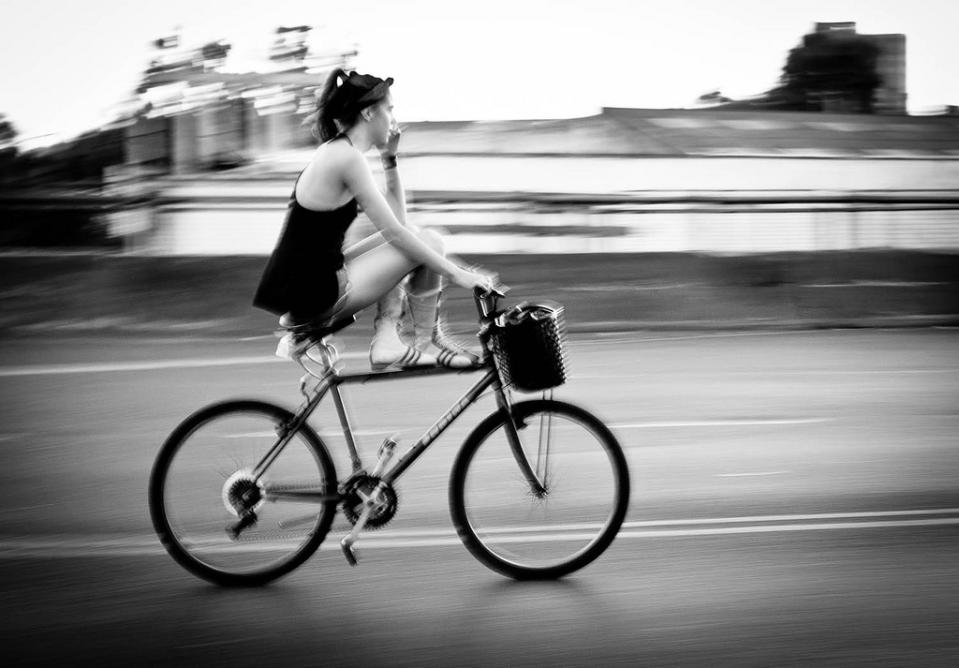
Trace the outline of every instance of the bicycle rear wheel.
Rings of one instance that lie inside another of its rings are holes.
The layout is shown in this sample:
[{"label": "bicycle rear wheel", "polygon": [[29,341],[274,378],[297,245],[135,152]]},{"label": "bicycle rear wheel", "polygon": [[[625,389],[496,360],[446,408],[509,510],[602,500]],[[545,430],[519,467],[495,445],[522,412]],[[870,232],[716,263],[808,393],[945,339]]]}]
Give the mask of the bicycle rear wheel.
[{"label": "bicycle rear wheel", "polygon": [[488,417],[471,433],[455,461],[450,484],[451,514],[459,535],[470,552],[491,569],[517,579],[550,579],[564,576],[592,562],[609,547],[625,517],[629,501],[629,475],[624,453],[612,433],[595,416],[574,405],[552,400],[535,400],[514,404],[513,411],[525,456],[545,491],[536,493],[518,464],[507,439],[507,414],[502,410]]},{"label": "bicycle rear wheel", "polygon": [[243,400],[215,404],[193,414],[174,430],[161,449],[151,475],[149,500],[153,525],[170,555],[190,572],[221,585],[260,585],[286,574],[305,561],[318,547],[331,527],[337,504],[337,484],[334,466],[325,446],[313,430],[304,424],[259,475],[254,472],[279,439],[279,435],[294,416],[289,411],[269,403]]}]

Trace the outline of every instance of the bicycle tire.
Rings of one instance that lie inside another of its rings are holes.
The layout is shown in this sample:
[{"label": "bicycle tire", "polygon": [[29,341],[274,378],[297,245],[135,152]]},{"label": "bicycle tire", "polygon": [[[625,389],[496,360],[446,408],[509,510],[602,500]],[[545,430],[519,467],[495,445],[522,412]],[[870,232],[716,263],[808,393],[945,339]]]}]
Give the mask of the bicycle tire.
[{"label": "bicycle tire", "polygon": [[[485,418],[466,439],[454,463],[449,489],[450,510],[458,535],[471,554],[489,568],[514,579],[556,579],[580,569],[595,560],[610,546],[621,526],[628,510],[630,487],[628,465],[622,449],[612,432],[595,416],[576,405],[548,399],[519,402],[512,407],[519,429],[525,452],[530,453],[529,426],[537,416],[551,416],[550,441],[554,452],[543,458],[547,493],[544,498],[536,498],[506,443],[504,427],[508,418],[504,409]],[[592,439],[578,440],[587,433]],[[583,449],[588,443],[597,450]]]},{"label": "bicycle tire", "polygon": [[[286,555],[285,541],[291,540],[280,529],[267,534],[260,531],[260,522],[232,541],[225,531],[217,543],[217,521],[222,529],[236,520],[229,511],[228,495],[229,481],[245,475],[243,464],[252,464],[264,455],[274,441],[277,427],[290,422],[294,416],[290,411],[270,403],[254,400],[232,400],[211,405],[197,411],[176,427],[161,447],[151,473],[149,492],[149,506],[154,527],[164,547],[174,560],[194,575],[222,586],[255,586],[265,584],[294,570],[314,553],[330,530],[337,507],[336,500],[310,501],[318,507],[306,515],[307,532]],[[316,489],[332,497],[338,491],[334,464],[323,441],[308,425],[303,424],[264,476],[286,470],[296,470],[299,476],[312,461],[317,472],[305,482],[299,483],[299,489]],[[275,545],[282,557],[269,563],[236,566],[219,562],[231,556],[269,554]],[[229,447],[230,457],[221,457],[213,466],[207,466],[203,457],[224,454]],[[250,429],[254,431],[220,434],[218,429]],[[242,461],[233,451],[243,453],[245,448],[253,455]],[[275,510],[263,500],[264,514],[284,512]],[[202,466],[190,466],[189,459],[197,457]],[[271,426],[274,435],[270,437],[260,429]],[[222,505],[217,509],[206,507],[218,501]],[[194,523],[199,541],[192,536]],[[250,484],[243,480],[231,484]],[[182,472],[184,479],[182,486],[179,477]]]}]

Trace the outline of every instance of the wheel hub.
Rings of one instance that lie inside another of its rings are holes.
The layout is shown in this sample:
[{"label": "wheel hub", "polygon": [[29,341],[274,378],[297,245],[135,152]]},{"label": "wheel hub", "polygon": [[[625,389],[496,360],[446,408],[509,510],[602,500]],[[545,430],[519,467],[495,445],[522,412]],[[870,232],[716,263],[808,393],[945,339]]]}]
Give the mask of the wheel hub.
[{"label": "wheel hub", "polygon": [[264,486],[254,478],[252,472],[245,470],[241,470],[230,476],[225,482],[222,489],[222,498],[226,510],[234,516],[241,517],[257,511],[265,501]]}]

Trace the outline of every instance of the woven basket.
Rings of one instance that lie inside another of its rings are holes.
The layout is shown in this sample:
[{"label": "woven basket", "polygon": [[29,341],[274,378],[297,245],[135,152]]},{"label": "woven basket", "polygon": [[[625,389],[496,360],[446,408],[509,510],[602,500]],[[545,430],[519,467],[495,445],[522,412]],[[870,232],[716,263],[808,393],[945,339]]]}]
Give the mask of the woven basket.
[{"label": "woven basket", "polygon": [[496,318],[495,331],[492,338],[493,352],[505,383],[521,391],[534,392],[556,387],[566,382],[567,374],[565,308],[557,303],[542,302],[538,303],[523,303],[509,309]]}]

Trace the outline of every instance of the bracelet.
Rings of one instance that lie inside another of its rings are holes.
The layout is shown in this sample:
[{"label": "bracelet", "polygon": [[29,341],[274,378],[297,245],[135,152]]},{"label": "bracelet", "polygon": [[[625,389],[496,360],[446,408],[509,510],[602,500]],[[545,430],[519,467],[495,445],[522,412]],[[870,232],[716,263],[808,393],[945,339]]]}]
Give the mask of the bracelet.
[{"label": "bracelet", "polygon": [[388,155],[382,155],[381,159],[384,170],[395,169],[397,166],[397,156],[394,154],[390,154]]}]

